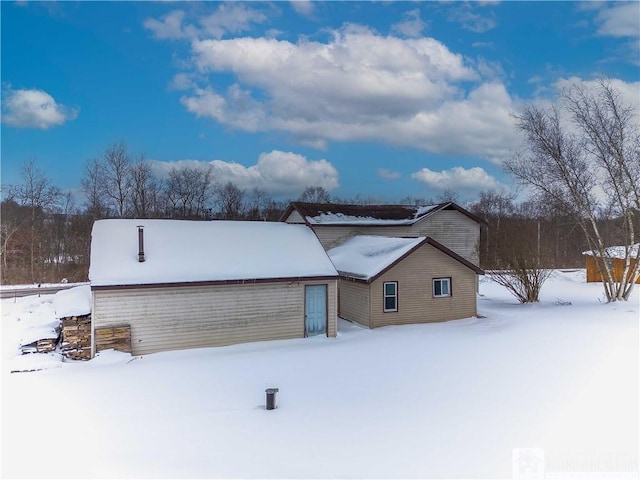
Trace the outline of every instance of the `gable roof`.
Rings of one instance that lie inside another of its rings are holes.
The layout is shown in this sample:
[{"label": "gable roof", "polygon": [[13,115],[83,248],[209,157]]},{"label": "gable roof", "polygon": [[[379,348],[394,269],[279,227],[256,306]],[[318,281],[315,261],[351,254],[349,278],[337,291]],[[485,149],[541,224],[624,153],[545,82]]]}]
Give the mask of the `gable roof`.
[{"label": "gable roof", "polygon": [[486,223],[484,220],[456,204],[452,202],[447,202],[431,205],[416,206],[404,205],[365,205],[297,202],[291,202],[279,220],[284,222],[291,214],[295,210],[302,216],[306,224],[311,226],[334,225],[376,225],[380,226],[405,225],[411,225],[442,210],[456,210],[478,223]]},{"label": "gable roof", "polygon": [[430,237],[422,237],[408,238],[360,235],[350,238],[341,245],[332,249],[327,252],[331,260],[341,276],[367,282],[371,282],[421,246],[427,244],[431,245],[478,274],[484,274],[483,270]]},{"label": "gable roof", "polygon": [[[95,221],[92,232],[91,257],[89,276],[92,287],[101,286],[171,284],[194,282],[213,282],[246,281],[316,277],[336,277],[337,273],[313,231],[306,226],[272,222],[209,221],[115,219]],[[138,262],[138,225],[144,226],[144,240],[145,262]]]}]

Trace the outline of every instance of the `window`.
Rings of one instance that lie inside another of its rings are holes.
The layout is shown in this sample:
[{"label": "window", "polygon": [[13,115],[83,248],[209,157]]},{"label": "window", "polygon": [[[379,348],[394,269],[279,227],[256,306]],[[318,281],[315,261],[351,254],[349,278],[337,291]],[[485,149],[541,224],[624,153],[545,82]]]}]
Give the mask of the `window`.
[{"label": "window", "polygon": [[433,281],[433,297],[447,297],[451,296],[451,278],[434,278]]},{"label": "window", "polygon": [[398,311],[398,282],[384,282],[384,312],[394,312]]}]

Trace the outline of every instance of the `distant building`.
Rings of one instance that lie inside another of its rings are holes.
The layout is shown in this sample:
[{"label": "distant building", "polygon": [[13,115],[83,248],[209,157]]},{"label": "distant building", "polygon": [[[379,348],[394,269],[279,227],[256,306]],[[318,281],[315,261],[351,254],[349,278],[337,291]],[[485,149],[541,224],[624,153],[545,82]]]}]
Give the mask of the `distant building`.
[{"label": "distant building", "polygon": [[[625,246],[611,246],[606,249],[604,259],[612,268],[614,281],[620,282],[623,277],[624,268]],[[587,282],[602,282],[603,280],[597,265],[596,260],[600,255],[597,251],[587,251],[582,253],[585,257],[586,274]],[[637,262],[638,254],[638,250],[640,247],[640,243],[630,246],[630,270],[634,267]],[[640,277],[638,277],[635,283],[640,283]]]}]

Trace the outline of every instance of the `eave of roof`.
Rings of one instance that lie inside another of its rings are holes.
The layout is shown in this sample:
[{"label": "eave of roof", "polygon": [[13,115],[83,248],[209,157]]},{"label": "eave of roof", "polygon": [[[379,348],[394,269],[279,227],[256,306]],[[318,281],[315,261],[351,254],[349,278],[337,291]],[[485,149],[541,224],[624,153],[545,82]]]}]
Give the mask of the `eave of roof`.
[{"label": "eave of roof", "polygon": [[[280,218],[280,221],[285,221],[295,209],[301,216],[307,225],[315,227],[334,226],[387,226],[412,225],[442,210],[456,210],[479,224],[486,224],[487,222],[460,206],[452,202],[446,202],[427,207],[433,207],[420,212],[420,209],[426,207],[402,205],[363,205],[343,204],[321,203],[291,202]],[[324,214],[342,215],[355,218],[351,221],[332,221],[319,222],[311,220]]]},{"label": "eave of roof", "polygon": [[274,278],[239,279],[235,280],[198,281],[190,282],[172,282],[156,283],[134,284],[95,285],[90,286],[92,291],[119,290],[144,289],[165,288],[198,287],[218,286],[239,285],[293,282],[336,280],[340,276],[330,276],[324,275],[322,276],[288,277]]}]

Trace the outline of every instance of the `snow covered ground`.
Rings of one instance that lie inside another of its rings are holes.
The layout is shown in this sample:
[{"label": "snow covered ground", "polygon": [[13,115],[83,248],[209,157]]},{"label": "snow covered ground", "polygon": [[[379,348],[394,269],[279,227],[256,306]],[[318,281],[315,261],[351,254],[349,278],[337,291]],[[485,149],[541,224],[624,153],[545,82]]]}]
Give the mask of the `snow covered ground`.
[{"label": "snow covered ground", "polygon": [[[480,281],[479,317],[443,323],[366,330],[342,321],[338,338],[315,338],[171,352],[135,357],[111,351],[89,362],[60,362],[49,356],[48,363],[60,367],[27,373],[9,373],[18,342],[26,327],[45,323],[50,316],[52,295],[2,301],[2,477],[85,478],[89,477],[152,478],[637,478],[638,458],[638,382],[639,298],[637,289],[631,302],[603,304],[600,284],[584,284],[584,272],[555,272],[542,291],[542,303],[521,306],[501,287],[486,278]],[[278,386],[277,410],[264,410],[264,389]]]}]

